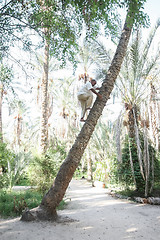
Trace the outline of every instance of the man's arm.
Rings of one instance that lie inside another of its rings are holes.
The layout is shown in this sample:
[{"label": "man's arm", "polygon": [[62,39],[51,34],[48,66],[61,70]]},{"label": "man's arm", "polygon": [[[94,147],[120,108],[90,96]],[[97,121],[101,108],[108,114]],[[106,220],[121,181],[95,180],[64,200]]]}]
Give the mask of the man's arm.
[{"label": "man's arm", "polygon": [[[102,95],[97,92],[96,91],[96,90],[92,88],[93,89],[90,89],[92,92],[98,96],[100,100],[102,99]],[[98,90],[99,90],[99,89],[98,88]]]}]

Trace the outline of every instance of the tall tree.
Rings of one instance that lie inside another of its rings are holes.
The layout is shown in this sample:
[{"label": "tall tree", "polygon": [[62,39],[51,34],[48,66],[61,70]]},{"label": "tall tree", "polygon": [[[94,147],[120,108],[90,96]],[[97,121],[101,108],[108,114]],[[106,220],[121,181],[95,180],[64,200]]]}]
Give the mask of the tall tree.
[{"label": "tall tree", "polygon": [[48,84],[49,60],[49,42],[47,38],[47,29],[44,30],[45,37],[46,35],[45,44],[44,56],[43,73],[41,87],[41,153],[45,153],[47,149],[48,139]]},{"label": "tall tree", "polygon": [[0,68],[0,76],[1,74],[0,83],[0,140],[3,141],[3,134],[2,119],[3,119],[2,116],[2,108],[4,96],[4,94],[8,94],[7,93],[8,88],[10,88],[11,82],[12,77],[13,77],[11,69],[7,66],[5,66],[1,61]]},{"label": "tall tree", "polygon": [[20,100],[15,99],[11,104],[10,102],[10,106],[12,109],[13,114],[15,122],[14,120],[14,135],[13,146],[20,148],[21,144],[22,146],[21,136],[22,138],[23,126],[23,120],[24,122],[23,118],[27,109],[26,108],[25,104]]},{"label": "tall tree", "polygon": [[82,156],[92,134],[99,118],[100,117],[105,106],[113,89],[115,82],[120,70],[126,52],[132,29],[136,15],[138,17],[139,13],[144,1],[139,1],[129,1],[129,7],[124,26],[115,55],[114,56],[111,65],[100,89],[100,93],[103,97],[103,101],[97,98],[91,111],[78,136],[69,152],[67,157],[61,166],[59,171],[53,184],[50,189],[47,193],[43,198],[41,203],[39,207],[30,211],[30,212],[26,211],[22,216],[22,220],[48,219],[52,220],[57,218],[57,214],[56,209],[60,202],[63,198],[67,188],[72,178],[74,173],[80,162]]},{"label": "tall tree", "polygon": [[28,19],[30,19],[30,18],[33,13],[33,11],[36,6],[31,1],[17,0],[7,0],[3,1],[0,1],[0,52],[2,56],[6,56],[12,53],[9,53],[10,47],[14,45],[15,47],[15,43],[21,41],[22,45],[21,45],[23,49],[30,48],[31,44],[31,38],[29,38],[29,29],[35,29],[35,26],[30,24],[29,23]]},{"label": "tall tree", "polygon": [[[116,82],[122,95],[122,101],[125,107],[126,117],[124,123],[127,127],[129,138],[129,143],[131,152],[130,153],[132,157],[131,165],[133,178],[135,179],[135,184],[137,190],[143,189],[144,184],[146,189],[150,189],[148,187],[149,182],[148,180],[151,173],[150,169],[146,171],[146,167],[150,165],[147,162],[151,161],[149,159],[145,160],[150,156],[146,154],[148,147],[148,140],[149,136],[147,129],[151,128],[152,126],[149,127],[149,117],[148,109],[152,110],[151,111],[151,118],[155,119],[154,112],[152,108],[154,105],[152,100],[154,96],[150,96],[150,83],[153,87],[153,82],[157,75],[159,75],[159,69],[155,70],[157,66],[160,54],[160,52],[158,49],[155,55],[149,58],[150,51],[155,34],[160,25],[160,21],[158,20],[154,28],[151,32],[145,44],[144,43],[142,47],[142,40],[140,30],[136,31],[131,45],[126,55],[122,69],[121,73],[119,76],[119,81]],[[144,136],[144,146],[141,148],[140,135],[140,131]],[[152,135],[156,137],[158,132],[155,127],[156,132]],[[133,157],[136,151],[137,151],[137,156]],[[146,197],[148,193],[148,190],[146,190]],[[154,95],[152,90],[152,95]],[[149,106],[147,106],[149,102]]]}]

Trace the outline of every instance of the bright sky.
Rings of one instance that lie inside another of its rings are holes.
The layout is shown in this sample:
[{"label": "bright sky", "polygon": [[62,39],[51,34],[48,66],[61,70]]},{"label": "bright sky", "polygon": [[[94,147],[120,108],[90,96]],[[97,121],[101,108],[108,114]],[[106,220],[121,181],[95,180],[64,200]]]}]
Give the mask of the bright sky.
[{"label": "bright sky", "polygon": [[145,12],[149,15],[152,27],[156,22],[159,17],[160,19],[160,0],[147,0],[147,1],[144,7]]}]

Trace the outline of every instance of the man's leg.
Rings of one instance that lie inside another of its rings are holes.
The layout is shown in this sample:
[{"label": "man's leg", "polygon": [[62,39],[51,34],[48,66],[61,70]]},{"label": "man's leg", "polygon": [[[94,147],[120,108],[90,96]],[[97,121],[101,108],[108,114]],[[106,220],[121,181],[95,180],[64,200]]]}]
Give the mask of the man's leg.
[{"label": "man's leg", "polygon": [[81,105],[81,121],[84,121],[84,118],[86,110],[86,102],[88,98],[88,95],[84,94],[80,94],[82,95],[78,95],[78,99]]},{"label": "man's leg", "polygon": [[92,104],[93,100],[93,95],[90,95],[86,102],[86,109],[91,109]]},{"label": "man's leg", "polygon": [[81,121],[83,121],[85,116],[86,108],[86,101],[82,100],[80,100],[81,108]]}]

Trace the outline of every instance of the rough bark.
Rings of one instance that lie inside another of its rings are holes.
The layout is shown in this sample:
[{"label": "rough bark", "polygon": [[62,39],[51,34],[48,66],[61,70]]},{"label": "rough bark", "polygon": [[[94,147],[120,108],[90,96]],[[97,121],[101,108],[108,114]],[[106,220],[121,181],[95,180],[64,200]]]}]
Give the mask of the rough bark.
[{"label": "rough bark", "polygon": [[[56,212],[56,208],[59,204],[61,200],[62,200],[75,171],[79,164],[82,156],[87,145],[93,132],[98,120],[101,115],[106,103],[109,98],[114,86],[115,82],[120,70],[127,48],[131,33],[132,28],[131,24],[132,20],[128,13],[126,20],[122,33],[116,52],[114,56],[110,67],[102,85],[100,89],[100,93],[104,98],[101,100],[97,98],[92,109],[91,110],[88,117],[81,130],[72,147],[69,152],[67,157],[61,166],[56,178],[51,188],[43,198],[39,208],[31,210],[29,213],[35,219],[55,219],[57,216]],[[24,212],[21,220],[25,220],[26,212]],[[131,20],[128,27],[128,20]]]},{"label": "rough bark", "polygon": [[155,101],[157,94],[157,92],[153,84],[151,84],[151,89],[150,106],[150,129],[151,127],[153,141],[156,148],[158,150],[160,149],[159,136],[159,108],[157,102]]},{"label": "rough bark", "polygon": [[130,164],[133,178],[135,186],[136,186],[136,180],[134,172],[134,168],[132,154],[131,150],[131,146],[130,137],[129,139],[129,150],[130,160]]},{"label": "rough bark", "polygon": [[17,120],[17,143],[19,147],[21,144],[21,140],[22,126],[22,118],[18,113]]},{"label": "rough bark", "polygon": [[44,60],[44,65],[42,81],[41,88],[41,123],[41,144],[40,142],[41,148],[41,153],[45,153],[47,148],[48,140],[47,135],[48,137],[48,103],[47,105],[48,99],[48,70],[49,52],[49,45],[47,40],[45,40]]},{"label": "rough bark", "polygon": [[0,87],[0,141],[3,142],[3,138],[2,127],[2,108],[3,94],[3,84],[1,84]]}]

